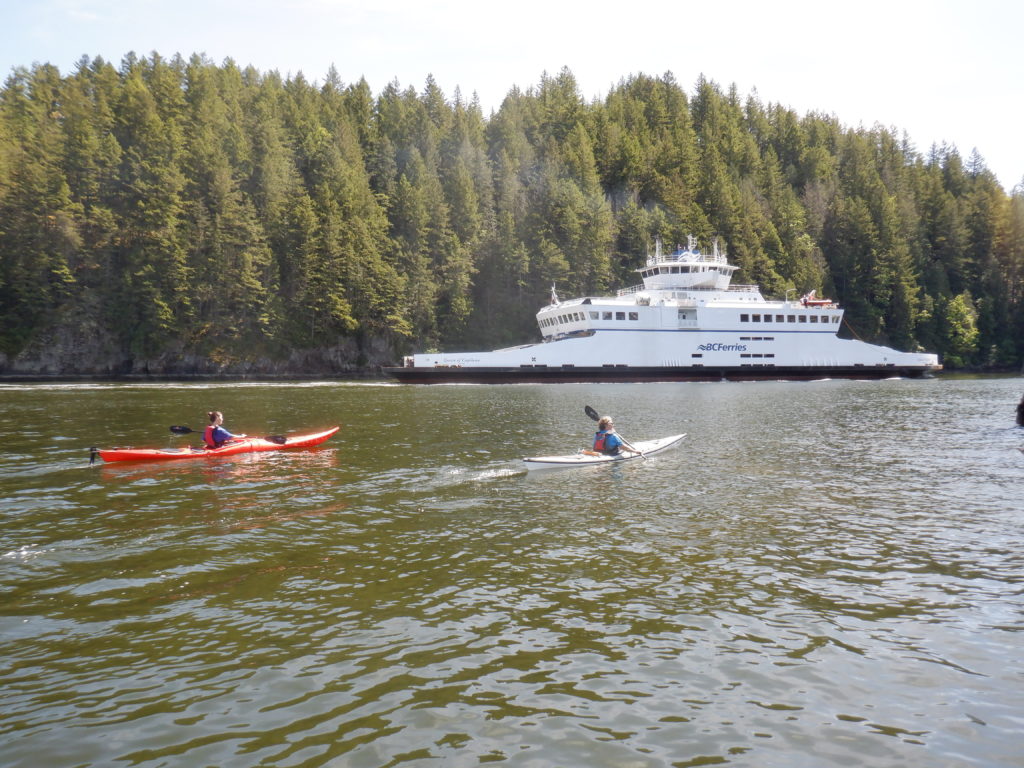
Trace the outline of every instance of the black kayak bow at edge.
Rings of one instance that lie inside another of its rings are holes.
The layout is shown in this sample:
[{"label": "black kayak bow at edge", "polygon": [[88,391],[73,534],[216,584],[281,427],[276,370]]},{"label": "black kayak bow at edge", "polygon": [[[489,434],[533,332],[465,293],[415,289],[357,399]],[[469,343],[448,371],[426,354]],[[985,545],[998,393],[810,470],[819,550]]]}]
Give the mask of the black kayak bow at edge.
[{"label": "black kayak bow at edge", "polygon": [[[197,431],[185,426],[173,425],[169,428],[172,433],[181,435],[193,433]],[[271,435],[260,438],[276,444],[283,445],[287,443],[287,437],[282,435]]]},{"label": "black kayak bow at edge", "polygon": [[[600,422],[600,416],[597,411],[587,404],[584,409],[587,416],[596,422]],[[646,457],[641,451],[637,451],[622,435],[619,435],[625,447],[635,453],[639,454],[642,459],[646,461]]]}]

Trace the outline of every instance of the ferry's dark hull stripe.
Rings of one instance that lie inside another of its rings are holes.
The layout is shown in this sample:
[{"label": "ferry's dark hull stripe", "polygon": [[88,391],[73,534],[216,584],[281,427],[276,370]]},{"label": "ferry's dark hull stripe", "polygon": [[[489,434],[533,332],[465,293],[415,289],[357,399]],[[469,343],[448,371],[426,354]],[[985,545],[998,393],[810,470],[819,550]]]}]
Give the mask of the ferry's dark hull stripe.
[{"label": "ferry's dark hull stripe", "polygon": [[832,378],[866,379],[901,378],[920,378],[933,373],[931,368],[911,366],[843,366],[757,367],[753,366],[661,367],[561,367],[525,366],[516,368],[460,367],[399,367],[385,368],[384,372],[404,383],[512,383],[655,382],[680,382],[766,380],[812,380]]}]

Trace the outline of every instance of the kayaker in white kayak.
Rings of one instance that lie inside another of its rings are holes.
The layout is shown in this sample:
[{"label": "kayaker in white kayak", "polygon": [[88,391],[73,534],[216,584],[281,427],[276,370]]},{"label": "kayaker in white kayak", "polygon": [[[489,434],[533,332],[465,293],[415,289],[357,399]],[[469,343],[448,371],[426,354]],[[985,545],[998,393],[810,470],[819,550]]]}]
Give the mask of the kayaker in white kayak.
[{"label": "kayaker in white kayak", "polygon": [[204,431],[203,437],[206,448],[211,449],[219,448],[230,440],[244,438],[248,436],[244,434],[234,435],[223,427],[223,414],[218,411],[213,411],[208,413],[210,423]]},{"label": "kayaker in white kayak", "polygon": [[608,416],[603,416],[598,423],[598,430],[595,436],[592,450],[583,450],[583,454],[596,456],[605,455],[618,455],[623,448],[635,453],[636,451],[615,432],[613,420]]}]

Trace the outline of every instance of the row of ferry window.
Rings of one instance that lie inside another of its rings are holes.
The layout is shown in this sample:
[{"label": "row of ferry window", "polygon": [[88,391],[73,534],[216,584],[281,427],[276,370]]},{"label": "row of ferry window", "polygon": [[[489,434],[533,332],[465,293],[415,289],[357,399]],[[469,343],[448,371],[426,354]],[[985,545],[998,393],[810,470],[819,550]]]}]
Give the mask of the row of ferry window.
[{"label": "row of ferry window", "polygon": [[661,274],[681,274],[712,272],[719,273],[720,271],[717,267],[699,266],[665,266],[641,270],[642,277],[649,277]]},{"label": "row of ferry window", "polygon": [[[739,358],[775,358],[775,353],[741,353]],[[690,358],[701,358],[704,356],[700,353],[692,353]]]},{"label": "row of ferry window", "polygon": [[[627,312],[620,311],[616,312],[606,311],[602,312],[594,311],[590,311],[589,314],[591,320],[611,320],[624,321],[628,319],[630,321],[639,321],[638,312],[633,311]],[[561,324],[584,321],[586,318],[584,312],[573,312],[550,318],[544,318],[541,322],[542,327],[549,327]]]},{"label": "row of ferry window", "polygon": [[[774,316],[774,322],[779,323],[787,322],[788,323],[804,323],[808,322],[813,323],[830,323],[830,316],[812,314],[810,315],[786,315],[778,314]],[[770,314],[754,314],[750,315],[745,313],[740,315],[740,322],[773,322],[773,316]],[[840,323],[840,317],[838,314],[831,317],[831,323]]]}]

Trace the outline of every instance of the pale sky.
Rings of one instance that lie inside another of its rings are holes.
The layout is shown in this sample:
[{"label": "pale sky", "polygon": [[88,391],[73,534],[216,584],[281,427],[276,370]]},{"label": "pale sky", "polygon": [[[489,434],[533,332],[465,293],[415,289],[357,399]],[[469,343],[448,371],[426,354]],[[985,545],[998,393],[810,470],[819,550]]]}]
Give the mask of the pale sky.
[{"label": "pale sky", "polygon": [[835,114],[846,127],[881,125],[907,134],[922,155],[936,142],[955,145],[966,162],[975,148],[1008,191],[1024,180],[1024,3],[1019,0],[746,0],[633,2],[626,0],[515,0],[499,4],[475,0],[0,0],[0,72],[5,79],[14,67],[50,62],[68,75],[82,56],[100,56],[117,66],[130,50],[141,56],[201,53],[219,65],[229,58],[241,65],[322,82],[332,63],[345,84],[365,77],[375,95],[391,81],[421,91],[429,74],[450,99],[457,85],[467,100],[475,91],[488,115],[514,85],[524,90],[568,66],[587,101],[603,97],[622,79],[638,72],[658,76],[670,71],[690,96],[700,73],[727,89],[733,83],[744,98],[755,89],[762,103],[777,103],[803,114],[812,111]]}]

